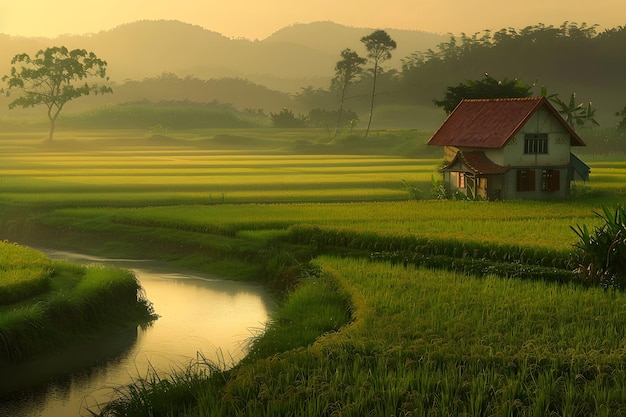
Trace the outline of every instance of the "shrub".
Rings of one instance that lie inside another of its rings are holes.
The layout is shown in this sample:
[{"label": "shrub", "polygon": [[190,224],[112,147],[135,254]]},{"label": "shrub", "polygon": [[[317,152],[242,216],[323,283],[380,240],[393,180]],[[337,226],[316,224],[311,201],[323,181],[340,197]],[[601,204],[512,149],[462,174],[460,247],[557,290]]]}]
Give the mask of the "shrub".
[{"label": "shrub", "polygon": [[582,251],[576,254],[579,267],[575,270],[580,279],[591,285],[600,285],[606,288],[623,288],[626,283],[626,209],[622,206],[617,206],[614,210],[603,205],[602,213],[594,212],[603,222],[591,232],[586,225],[571,227],[580,240],[574,245]]},{"label": "shrub", "polygon": [[307,126],[307,120],[304,115],[300,115],[296,117],[292,111],[287,109],[288,108],[283,108],[280,113],[270,113],[271,118],[273,127],[282,128],[303,128]]},{"label": "shrub", "polygon": [[403,178],[402,183],[403,187],[407,192],[411,200],[422,200],[423,198],[423,194],[421,190],[415,185],[409,181]]}]

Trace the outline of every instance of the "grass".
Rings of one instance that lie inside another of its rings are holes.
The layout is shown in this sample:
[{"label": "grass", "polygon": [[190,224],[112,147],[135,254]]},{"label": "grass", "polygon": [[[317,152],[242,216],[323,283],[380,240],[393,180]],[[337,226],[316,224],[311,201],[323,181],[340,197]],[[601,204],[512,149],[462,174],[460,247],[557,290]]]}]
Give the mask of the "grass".
[{"label": "grass", "polygon": [[[339,289],[334,281],[323,277],[316,276],[315,279],[305,280],[286,300],[280,309],[263,330],[262,334],[273,335],[269,337],[261,337],[253,341],[246,361],[251,363],[254,359],[265,358],[289,350],[312,344],[322,334],[338,331],[342,326],[349,322],[351,314],[345,307],[349,302],[347,295]],[[314,310],[315,314],[311,314]]]},{"label": "grass", "polygon": [[5,242],[0,242],[0,306],[12,304],[23,300],[27,298],[47,291],[50,287],[50,278],[52,274],[52,263],[49,259],[39,252],[12,244]]},{"label": "grass", "polygon": [[35,250],[7,243],[0,243],[0,262],[2,271],[0,278],[0,364],[21,361],[45,351],[58,349],[86,338],[100,331],[149,320],[153,317],[150,303],[143,297],[138,282],[130,272],[113,268],[87,267],[51,260]]}]

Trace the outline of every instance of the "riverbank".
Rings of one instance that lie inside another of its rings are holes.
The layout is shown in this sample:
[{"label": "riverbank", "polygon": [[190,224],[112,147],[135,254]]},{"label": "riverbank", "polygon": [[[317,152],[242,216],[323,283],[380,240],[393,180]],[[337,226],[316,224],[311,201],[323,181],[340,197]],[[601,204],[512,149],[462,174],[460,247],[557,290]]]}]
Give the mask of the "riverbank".
[{"label": "riverbank", "polygon": [[187,364],[200,358],[230,367],[239,362],[246,354],[249,339],[259,331],[275,307],[274,299],[258,284],[224,280],[220,277],[169,266],[158,262],[126,259],[107,259],[63,251],[40,248],[51,259],[61,259],[84,264],[112,265],[132,270],[160,317],[146,326],[133,327],[132,332],[107,333],[105,339],[66,348],[55,354],[48,352],[24,363],[20,363],[3,369],[4,374],[14,376],[0,381],[0,392],[11,392],[6,395],[0,394],[0,415],[18,417],[63,417],[91,415],[87,410],[116,398],[116,390],[153,371],[163,376],[175,369],[184,369]]},{"label": "riverbank", "polygon": [[0,368],[16,362],[20,362],[39,354],[86,342],[107,333],[149,322],[156,318],[150,303],[143,295],[141,287],[132,273],[118,268],[106,267],[87,267],[73,263],[51,260],[35,250],[6,242],[0,242],[0,258],[2,262],[2,284],[0,294],[0,333],[2,340],[0,347]]}]

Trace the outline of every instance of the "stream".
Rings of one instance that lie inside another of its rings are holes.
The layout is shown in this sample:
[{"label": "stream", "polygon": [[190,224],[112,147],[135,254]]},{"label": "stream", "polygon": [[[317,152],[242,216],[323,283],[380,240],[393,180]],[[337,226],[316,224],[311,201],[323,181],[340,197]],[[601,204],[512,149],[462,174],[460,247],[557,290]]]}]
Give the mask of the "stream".
[{"label": "stream", "polygon": [[40,357],[4,370],[0,378],[0,417],[60,417],[89,416],[88,408],[97,411],[99,406],[114,398],[116,389],[153,370],[162,377],[178,369],[183,369],[193,361],[206,359],[227,369],[246,356],[248,342],[262,331],[274,306],[272,298],[260,285],[223,280],[213,276],[174,270],[170,267],[150,261],[124,260],[108,260],[59,251],[41,250],[53,259],[60,259],[89,264],[98,263],[113,264],[134,272],[159,317],[151,325],[120,332],[106,339]]}]

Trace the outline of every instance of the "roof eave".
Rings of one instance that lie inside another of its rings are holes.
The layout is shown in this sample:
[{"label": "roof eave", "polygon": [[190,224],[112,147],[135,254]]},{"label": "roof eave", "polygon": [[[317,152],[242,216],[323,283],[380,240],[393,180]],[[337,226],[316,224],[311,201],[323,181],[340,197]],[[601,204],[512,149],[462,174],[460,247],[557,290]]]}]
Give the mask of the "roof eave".
[{"label": "roof eave", "polygon": [[500,149],[507,145],[523,127],[536,112],[540,107],[545,105],[550,113],[555,117],[562,126],[570,135],[570,146],[586,146],[583,140],[563,118],[546,97],[541,97],[527,113],[524,117],[507,135],[502,135],[506,138],[496,146],[487,146],[467,145],[456,143],[433,143],[433,140],[438,137],[440,132],[459,107],[466,100],[462,100],[451,113],[447,116],[445,120],[430,138],[427,144],[437,146],[449,146],[473,148],[494,149]]},{"label": "roof eave", "polygon": [[566,129],[570,136],[570,146],[586,146],[585,142],[582,139],[575,131],[572,126],[568,124],[557,110],[551,104],[544,96],[544,100],[541,100],[546,104],[548,108],[559,121],[562,126]]},{"label": "roof eave", "polygon": [[543,96],[542,99],[538,101],[520,122],[512,131],[500,148],[504,148],[527,123],[529,120],[535,113],[540,106],[546,103],[549,105],[548,101]]}]

